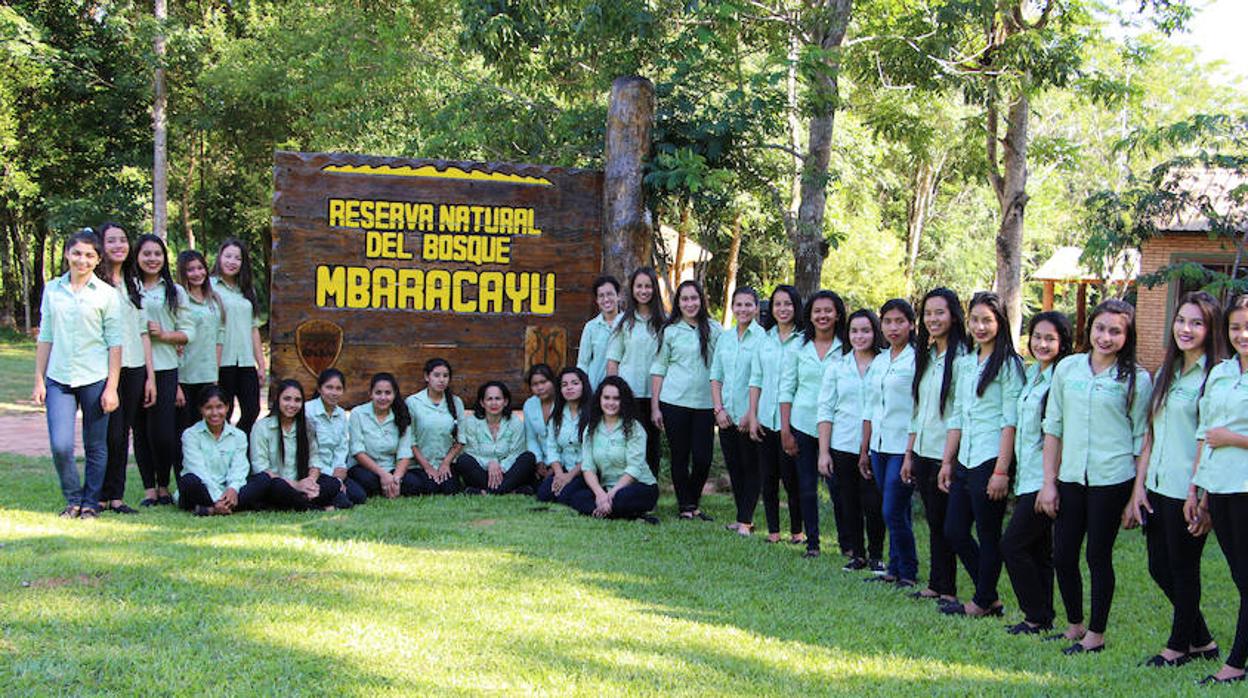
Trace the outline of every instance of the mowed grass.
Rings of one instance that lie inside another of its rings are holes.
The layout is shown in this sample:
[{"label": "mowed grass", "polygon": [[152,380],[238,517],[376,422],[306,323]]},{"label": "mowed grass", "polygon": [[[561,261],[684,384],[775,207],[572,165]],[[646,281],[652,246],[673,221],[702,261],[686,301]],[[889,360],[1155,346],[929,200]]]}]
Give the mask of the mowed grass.
[{"label": "mowed grass", "polygon": [[[1124,532],[1118,546],[1118,591],[1105,654],[1064,658],[1060,644],[1006,635],[1000,621],[941,618],[934,606],[841,572],[839,555],[804,561],[795,547],[740,539],[721,528],[732,517],[730,497],[714,495],[706,503],[716,523],[675,521],[673,501],[664,497],[661,526],[585,519],[557,507],[542,511],[527,497],[465,497],[373,502],[351,511],[307,514],[252,514],[202,520],[170,509],[91,522],[58,520],[60,500],[48,460],[0,455],[0,695],[471,695],[479,693],[565,695],[943,695],[1196,694],[1195,680],[1217,668],[1212,662],[1165,670],[1137,668],[1139,662],[1163,645],[1171,610],[1147,577],[1140,533]],[[1230,646],[1236,602],[1221,553],[1211,544],[1205,554],[1205,610],[1218,641]],[[1007,590],[1008,621],[1017,621],[1016,603]]]},{"label": "mowed grass", "polygon": [[8,343],[0,342],[0,414],[7,412],[28,412],[37,410],[29,401],[33,385],[35,346],[34,342],[24,342]]}]

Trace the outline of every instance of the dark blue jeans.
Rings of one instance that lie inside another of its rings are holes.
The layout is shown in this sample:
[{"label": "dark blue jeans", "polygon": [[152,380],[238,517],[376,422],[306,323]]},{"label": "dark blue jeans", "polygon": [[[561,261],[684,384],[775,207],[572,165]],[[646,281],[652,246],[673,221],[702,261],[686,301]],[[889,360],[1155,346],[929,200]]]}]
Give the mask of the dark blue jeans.
[{"label": "dark blue jeans", "polygon": [[[46,398],[46,417],[53,460],[67,505],[97,509],[107,465],[108,455],[107,435],[110,416],[103,412],[100,401],[105,385],[103,380],[76,388],[64,385],[50,378],[45,378]],[[75,417],[79,408],[82,412],[82,438],[85,456],[84,475],[79,479],[74,453]]]},{"label": "dark blue jeans", "polygon": [[914,488],[902,482],[899,476],[904,455],[873,452],[870,453],[873,475],[882,495],[882,512],[889,536],[889,559],[887,572],[890,576],[906,580],[917,580],[918,566],[916,546],[912,528],[911,499]]}]

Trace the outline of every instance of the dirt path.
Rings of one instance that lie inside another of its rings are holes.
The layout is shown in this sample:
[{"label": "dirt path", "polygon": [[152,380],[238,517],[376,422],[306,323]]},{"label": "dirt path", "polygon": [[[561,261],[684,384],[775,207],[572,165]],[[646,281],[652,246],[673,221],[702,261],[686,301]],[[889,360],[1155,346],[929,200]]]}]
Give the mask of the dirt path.
[{"label": "dirt path", "polygon": [[[40,412],[0,414],[0,452],[29,456],[50,456],[50,451],[45,414]],[[81,429],[81,422],[77,421],[75,427],[75,435],[76,453],[82,454]]]}]

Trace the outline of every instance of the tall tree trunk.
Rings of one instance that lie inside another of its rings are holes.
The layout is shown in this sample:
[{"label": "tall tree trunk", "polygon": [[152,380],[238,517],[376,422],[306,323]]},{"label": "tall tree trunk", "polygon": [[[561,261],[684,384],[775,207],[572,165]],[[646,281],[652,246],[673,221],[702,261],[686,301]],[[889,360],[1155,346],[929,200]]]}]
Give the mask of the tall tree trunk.
[{"label": "tall tree trunk", "polygon": [[913,286],[915,270],[923,233],[928,219],[945,159],[945,155],[941,154],[934,163],[922,158],[916,168],[912,186],[911,198],[907,205],[907,261],[905,271],[905,286],[907,296],[913,296]]},{"label": "tall tree trunk", "polygon": [[[680,216],[677,230],[678,236],[671,273],[673,289],[681,283],[686,243],[692,223],[690,210],[691,204],[686,201],[681,203]],[[673,297],[673,306],[676,301]]]},{"label": "tall tree trunk", "polygon": [[3,292],[0,296],[0,326],[9,327],[16,327],[15,310],[20,282],[16,273],[17,257],[16,253],[17,247],[16,240],[15,221],[10,211],[4,210],[0,215],[0,240],[4,241],[3,248],[0,252],[0,284],[3,288]]},{"label": "tall tree trunk", "polygon": [[154,14],[158,26],[154,41],[154,49],[156,64],[154,76],[153,129],[153,232],[163,239],[167,239],[167,203],[168,181],[167,144],[167,97],[164,65],[166,53],[166,45],[164,33],[164,24],[167,19],[167,11],[166,0],[155,0]]},{"label": "tall tree trunk", "polygon": [[[999,139],[999,118],[997,101],[991,98],[989,103],[987,143],[989,177],[998,200],[1000,216],[996,240],[996,271],[995,290],[1000,296],[1009,316],[1012,333],[1016,342],[1021,332],[1022,314],[1022,243],[1024,231],[1025,209],[1029,198],[1026,194],[1029,102],[1024,84],[1008,105],[1004,137]],[[998,141],[1001,147],[1001,155],[998,160]]]},{"label": "tall tree trunk", "polygon": [[727,276],[725,288],[723,326],[728,327],[732,315],[732,301],[736,288],[739,269],[739,256],[743,235],[742,216],[739,212],[734,216],[733,229],[733,235],[727,263]]},{"label": "tall tree trunk", "polygon": [[655,110],[654,86],[649,80],[636,76],[617,78],[612,84],[605,136],[603,263],[604,271],[624,280],[637,267],[650,264],[653,246],[653,230],[649,214],[646,210],[643,180],[645,162],[649,159]]},{"label": "tall tree trunk", "polygon": [[199,160],[198,154],[192,145],[189,166],[181,193],[180,205],[182,222],[184,230],[185,240],[188,249],[198,249],[194,232],[191,221],[191,190]]}]

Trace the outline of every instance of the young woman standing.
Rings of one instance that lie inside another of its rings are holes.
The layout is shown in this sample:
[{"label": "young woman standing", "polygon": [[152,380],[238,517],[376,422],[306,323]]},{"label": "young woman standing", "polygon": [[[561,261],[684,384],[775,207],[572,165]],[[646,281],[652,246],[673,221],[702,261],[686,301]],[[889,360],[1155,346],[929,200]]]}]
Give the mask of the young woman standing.
[{"label": "young woman standing", "polygon": [[347,509],[366,501],[367,495],[361,486],[348,475],[350,447],[350,437],[347,413],[339,404],[345,391],[345,377],[338,369],[330,368],[322,371],[317,380],[317,395],[304,405],[304,413],[310,428],[315,434],[317,449],[316,461],[320,464],[321,474],[331,476],[337,482],[329,484],[336,493],[332,505],[338,509]]},{"label": "young woman standing", "polygon": [[1185,293],[1175,313],[1164,359],[1155,376],[1148,417],[1150,425],[1139,460],[1131,503],[1123,516],[1126,528],[1142,525],[1146,536],[1150,575],[1173,606],[1170,635],[1162,651],[1146,660],[1145,666],[1179,666],[1197,657],[1216,656],[1217,649],[1200,609],[1201,590],[1200,561],[1207,536],[1191,536],[1183,512],[1196,455],[1197,406],[1210,371],[1223,359],[1221,335],[1222,315],[1216,300],[1205,292]]},{"label": "young woman standing", "polygon": [[[844,341],[846,323],[843,300],[830,290],[819,290],[807,301],[805,312],[805,333],[798,345],[787,354],[779,388],[779,401],[781,444],[784,451],[796,460],[806,536],[806,550],[802,557],[812,558],[820,556],[818,496],[819,481],[818,462],[820,456],[817,423],[818,398],[825,371],[836,361],[844,358],[846,345]],[[838,535],[843,535],[843,527],[838,527]]]},{"label": "young woman standing", "polygon": [[184,468],[178,479],[179,507],[200,516],[229,515],[236,512],[256,508],[263,496],[267,483],[263,480],[246,481],[251,467],[248,458],[248,440],[245,434],[228,423],[229,408],[226,403],[224,391],[214,384],[200,391],[198,406],[202,419],[182,434],[181,443],[184,460]]},{"label": "young woman standing", "polygon": [[1245,680],[1245,664],[1248,660],[1248,486],[1244,472],[1248,465],[1248,294],[1240,294],[1228,304],[1226,314],[1227,340],[1234,355],[1212,369],[1199,402],[1197,457],[1194,476],[1188,492],[1185,513],[1192,535],[1202,535],[1212,525],[1239,594],[1239,605],[1234,640],[1223,666],[1216,673],[1202,679],[1203,684],[1239,682]]},{"label": "young woman standing", "polygon": [[[1054,565],[1069,625],[1063,636],[1075,642],[1063,651],[1068,654],[1102,651],[1114,589],[1113,549],[1124,510],[1131,497],[1138,458],[1148,426],[1147,414],[1152,385],[1147,372],[1136,367],[1136,338],[1133,307],[1119,299],[1101,302],[1090,315],[1087,341],[1091,352],[1067,357],[1055,369],[1044,421],[1044,481],[1035,506],[1054,519]],[[1079,553],[1086,535],[1086,556],[1091,578],[1090,623],[1084,628]]]},{"label": "young woman standing", "polygon": [[620,286],[618,280],[611,276],[607,275],[599,277],[594,281],[592,289],[599,314],[586,323],[582,332],[578,349],[577,367],[582,369],[590,377],[591,385],[597,385],[606,374],[607,354],[607,345],[620,317],[617,308]]},{"label": "young woman standing", "polygon": [[170,476],[179,466],[179,440],[177,408],[179,350],[196,338],[186,290],[173,282],[165,242],[155,235],[146,234],[139,237],[137,245],[137,264],[140,276],[144,310],[151,346],[157,398],[154,404],[138,412],[135,425],[135,458],[144,484],[145,494],[140,506],[173,505],[169,490]]},{"label": "young woman standing", "polygon": [[479,386],[473,411],[465,416],[459,427],[458,438],[464,449],[452,466],[469,493],[507,494],[512,493],[533,495],[534,491],[531,485],[535,462],[533,454],[525,450],[524,426],[512,416],[511,392],[503,382],[489,381]]},{"label": "young woman standing", "polygon": [[326,472],[330,469],[320,460],[315,430],[306,421],[303,389],[297,380],[287,379],[276,384],[270,404],[270,414],[258,421],[253,430],[250,448],[252,477],[264,483],[263,503],[266,508],[299,511],[315,508],[320,509],[332,506],[340,489],[340,482]]},{"label": "young woman standing", "polygon": [[782,481],[786,492],[790,527],[790,543],[797,545],[804,544],[800,488],[795,459],[782,449],[780,433],[779,392],[780,377],[787,362],[787,353],[797,346],[804,336],[801,310],[801,296],[793,286],[781,285],[772,292],[769,305],[772,325],[767,331],[766,340],[756,353],[752,363],[750,379],[750,408],[754,430],[752,436],[759,444],[759,459],[761,471],[761,492],[768,529],[767,543],[780,542],[779,488]]},{"label": "young woman standing", "polygon": [[972,599],[965,604],[955,603],[942,607],[942,613],[976,617],[1004,615],[997,588],[1002,566],[1000,542],[1006,506],[1017,425],[1017,405],[1025,377],[1021,360],[1015,351],[1008,318],[999,296],[990,292],[975,293],[968,307],[970,332],[976,350],[957,359],[954,404],[948,419],[948,433],[937,486],[949,496],[944,534],[976,585]]},{"label": "young woman standing", "polygon": [[581,473],[582,450],[580,425],[588,420],[590,396],[587,392],[588,378],[582,369],[567,366],[558,374],[559,391],[547,432],[545,450],[550,460],[550,473],[539,485],[536,496],[539,501],[549,502],[557,500],[563,502],[578,486],[582,486]]},{"label": "young woman standing", "polygon": [[213,268],[211,283],[222,300],[225,312],[225,321],[219,375],[220,385],[226,392],[230,406],[237,399],[240,411],[237,427],[247,434],[258,417],[260,409],[260,389],[266,378],[267,373],[260,334],[260,310],[252,279],[252,272],[248,253],[243,241],[231,238],[224,241],[220,247]]},{"label": "young woman standing", "polygon": [[443,358],[432,358],[424,364],[425,389],[407,398],[406,405],[413,421],[412,455],[421,469],[415,475],[423,479],[423,489],[431,494],[458,494],[462,489],[452,467],[463,446],[457,439],[459,420],[466,413],[462,400],[451,392],[452,366]]},{"label": "young woman standing", "polygon": [[901,478],[901,469],[909,439],[908,428],[915,404],[911,390],[915,371],[914,329],[915,313],[909,303],[902,299],[891,299],[880,308],[881,326],[889,348],[875,357],[865,377],[865,392],[862,449],[859,456],[859,468],[863,479],[874,480],[882,498],[882,513],[889,535],[889,560],[885,574],[868,578],[911,588],[917,581],[918,564],[911,519],[911,500],[913,485]]},{"label": "young woman standing", "polygon": [[[659,282],[656,272],[651,267],[640,267],[629,278],[629,303],[624,309],[608,344],[606,375],[620,375],[627,382],[637,401],[637,411],[647,435],[646,461],[657,478],[660,467],[661,452],[660,429],[649,419],[651,391],[650,366],[658,350],[659,338],[662,334],[665,314],[659,291]],[[590,389],[586,386],[587,400]]]},{"label": "young woman standing", "polygon": [[818,399],[817,419],[819,446],[819,474],[826,479],[836,478],[841,515],[837,534],[845,543],[844,553],[850,558],[843,569],[847,571],[867,570],[883,575],[883,543],[885,527],[880,508],[880,495],[873,481],[862,477],[858,467],[859,456],[862,451],[865,375],[878,354],[886,345],[879,321],[874,312],[861,308],[850,315],[848,321],[848,341],[853,353],[838,359],[825,371]]},{"label": "young woman standing", "polygon": [[659,494],[657,482],[644,461],[646,435],[638,422],[634,410],[636,403],[626,382],[618,377],[607,377],[598,388],[593,398],[587,422],[581,427],[583,478],[585,485],[564,498],[568,505],[583,514],[601,518],[633,519],[643,517],[656,506]]},{"label": "young woman standing", "polygon": [[[48,282],[43,291],[32,400],[37,405],[45,405],[50,445],[66,504],[61,517],[96,519],[108,458],[108,415],[118,408],[118,385],[122,361],[123,325],[118,292],[94,274],[103,254],[98,237],[88,229],[71,235],[64,245],[67,273]],[[74,421],[79,409],[82,413],[82,434],[85,457],[84,475],[80,481],[74,455]]]},{"label": "young woman standing", "polygon": [[[709,368],[722,327],[709,316],[702,287],[696,281],[688,280],[680,284],[676,293],[677,303],[664,328],[659,350],[651,366],[651,419],[656,426],[665,429],[671,454],[671,473],[681,519],[691,520],[695,518],[710,521],[711,517],[700,510],[699,502],[712,462],[714,421],[709,382]],[[690,471],[690,456],[694,465]]]},{"label": "young woman standing", "polygon": [[555,406],[557,390],[554,373],[546,363],[534,364],[526,373],[525,379],[531,394],[522,406],[527,450],[535,456],[535,478],[539,483],[549,475],[548,460],[545,450],[548,428]]},{"label": "young woman standing", "polygon": [[1015,507],[1001,542],[1002,556],[1024,619],[1020,623],[1006,627],[1009,634],[1036,634],[1051,629],[1054,617],[1053,598],[1052,520],[1036,508],[1036,499],[1043,480],[1043,441],[1042,424],[1055,365],[1073,352],[1073,332],[1067,318],[1059,312],[1047,311],[1033,316],[1028,325],[1030,355],[1036,360],[1028,369],[1018,401],[1017,413],[1018,419],[1014,446],[1017,462],[1015,477]]},{"label": "young woman standing", "polygon": [[749,378],[754,357],[766,339],[766,333],[755,320],[758,309],[757,293],[750,287],[738,287],[732,297],[732,309],[736,322],[734,329],[721,334],[717,343],[710,371],[710,384],[714,416],[718,427],[721,448],[729,475],[736,508],[736,520],[726,527],[743,536],[751,535],[754,528],[753,520],[759,494],[759,472],[758,447],[752,436],[754,430],[749,403]]},{"label": "young woman standing", "polygon": [[918,487],[929,529],[930,567],[927,587],[913,594],[916,598],[937,599],[942,602],[956,602],[956,556],[943,534],[949,496],[938,487],[937,481],[945,449],[947,433],[946,416],[950,410],[955,390],[954,364],[967,350],[964,315],[961,303],[954,292],[944,287],[928,291],[918,309],[922,323],[919,329],[912,394],[916,405],[909,427],[909,440],[901,470],[901,479]]},{"label": "young woman standing", "polygon": [[142,307],[142,298],[129,239],[125,230],[118,224],[109,222],[102,225],[99,231],[103,245],[104,259],[96,268],[96,274],[117,289],[122,323],[122,365],[118,383],[119,408],[110,417],[108,423],[108,462],[101,492],[100,509],[125,514],[136,514],[136,510],[125,504],[124,499],[129,446],[134,423],[139,409],[149,407],[155,402],[156,394],[155,374],[152,368],[151,347]]},{"label": "young woman standing", "polygon": [[383,372],[374,375],[370,381],[370,401],[353,409],[349,418],[350,450],[356,464],[348,470],[348,475],[358,483],[368,496],[382,495],[388,499],[423,494],[422,481],[410,470],[412,449],[412,417],[405,403],[399,399],[400,391],[397,379],[391,374]]},{"label": "young woman standing", "polygon": [[189,301],[187,309],[194,329],[194,338],[183,347],[179,357],[178,372],[179,384],[176,403],[179,409],[178,435],[200,418],[194,405],[198,404],[198,392],[207,386],[217,383],[224,331],[224,306],[220,297],[212,288],[206,261],[201,253],[188,249],[177,256],[178,281],[187,292]]}]

